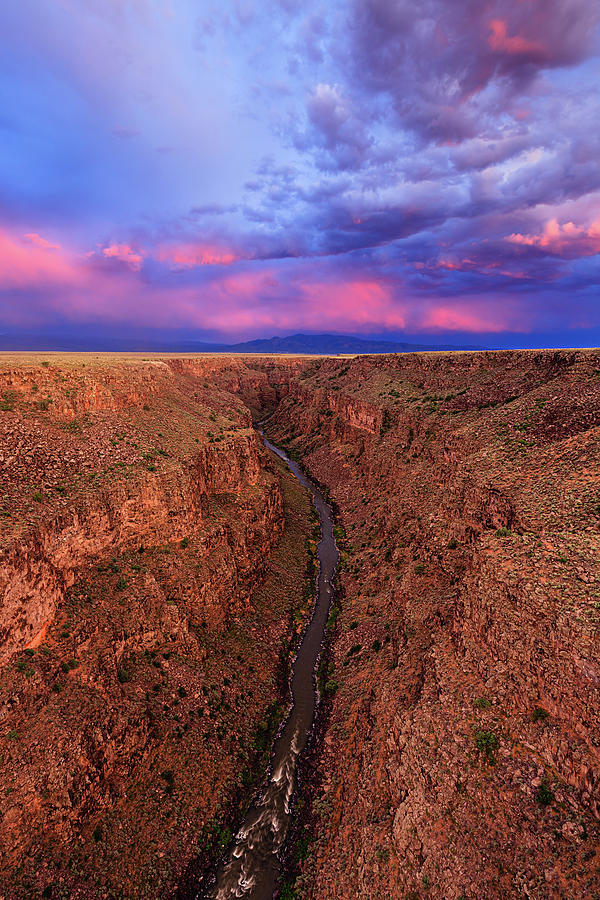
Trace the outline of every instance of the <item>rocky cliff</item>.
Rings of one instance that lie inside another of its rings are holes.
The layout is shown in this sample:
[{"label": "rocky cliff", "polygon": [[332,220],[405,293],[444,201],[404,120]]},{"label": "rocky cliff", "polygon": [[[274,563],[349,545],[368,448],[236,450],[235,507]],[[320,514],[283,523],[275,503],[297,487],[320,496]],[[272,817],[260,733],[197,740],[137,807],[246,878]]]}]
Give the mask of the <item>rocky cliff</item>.
[{"label": "rocky cliff", "polygon": [[313,842],[296,882],[296,896],[320,898],[420,898],[593,897],[600,887],[597,865],[600,731],[598,727],[600,594],[599,550],[600,356],[597,352],[429,354],[346,361],[325,360],[291,390],[268,423],[269,436],[297,451],[310,472],[329,488],[345,530],[341,607],[335,628],[329,674],[332,696],[321,761],[313,775],[321,789],[312,803]]},{"label": "rocky cliff", "polygon": [[0,766],[2,784],[0,838],[0,896],[12,897],[50,896],[155,897],[175,889],[177,880],[196,859],[198,874],[226,839],[226,823],[258,773],[283,699],[286,648],[308,603],[302,586],[308,561],[306,541],[311,529],[308,499],[283,469],[271,462],[250,425],[250,412],[233,390],[222,387],[229,374],[184,373],[172,362],[64,357],[45,365],[25,360],[0,372],[0,464],[2,468],[1,605]]}]

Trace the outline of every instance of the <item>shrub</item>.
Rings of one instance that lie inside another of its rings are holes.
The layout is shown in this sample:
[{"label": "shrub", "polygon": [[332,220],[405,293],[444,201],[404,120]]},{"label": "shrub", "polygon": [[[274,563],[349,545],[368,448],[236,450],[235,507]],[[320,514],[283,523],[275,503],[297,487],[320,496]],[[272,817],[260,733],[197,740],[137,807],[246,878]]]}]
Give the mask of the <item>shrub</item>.
[{"label": "shrub", "polygon": [[160,777],[165,781],[165,791],[169,794],[173,794],[174,782],[174,774],[172,770],[166,770],[160,773]]},{"label": "shrub", "polygon": [[94,829],[92,833],[93,840],[97,843],[101,841],[102,839],[102,832],[101,828],[98,824]]},{"label": "shrub", "polygon": [[185,549],[189,544],[189,538],[185,537],[181,540],[180,544],[180,548]]},{"label": "shrub", "polygon": [[539,804],[543,806],[547,806],[551,804],[554,799],[554,794],[550,789],[546,781],[544,780],[537,790],[534,796],[536,800]]},{"label": "shrub", "polygon": [[128,583],[124,577],[125,576],[120,576],[117,582],[116,586],[116,590],[121,591],[125,590],[128,586]]},{"label": "shrub", "polygon": [[495,761],[494,751],[498,749],[499,745],[499,740],[496,734],[491,731],[486,731],[478,730],[475,735],[475,744],[478,750],[487,757],[487,762],[494,763]]},{"label": "shrub", "polygon": [[373,643],[372,645],[372,649],[377,652],[381,649],[381,645],[380,641],[376,639]]},{"label": "shrub", "polygon": [[128,670],[124,668],[120,668],[118,671],[118,679],[120,683],[125,683],[131,681],[131,676]]},{"label": "shrub", "polygon": [[491,701],[483,697],[479,697],[481,698],[476,698],[473,702],[474,706],[480,709],[489,709],[492,705]]},{"label": "shrub", "polygon": [[543,721],[549,717],[549,713],[544,709],[538,706],[533,709],[531,718],[534,723],[541,721]]},{"label": "shrub", "polygon": [[456,549],[458,545],[456,540],[451,538],[448,542],[447,547],[448,549],[452,550]]},{"label": "shrub", "polygon": [[38,490],[35,490],[32,494],[32,500],[35,502],[39,503],[43,502],[44,498],[42,492]]},{"label": "shrub", "polygon": [[423,563],[416,563],[414,566],[414,572],[419,575],[424,573],[425,571],[425,567]]},{"label": "shrub", "polygon": [[29,665],[26,660],[19,660],[16,666],[17,670],[23,674],[27,677],[29,677],[34,674],[34,670]]},{"label": "shrub", "polygon": [[506,537],[511,535],[511,533],[510,529],[505,526],[504,526],[500,528],[495,532],[495,533],[497,537]]}]

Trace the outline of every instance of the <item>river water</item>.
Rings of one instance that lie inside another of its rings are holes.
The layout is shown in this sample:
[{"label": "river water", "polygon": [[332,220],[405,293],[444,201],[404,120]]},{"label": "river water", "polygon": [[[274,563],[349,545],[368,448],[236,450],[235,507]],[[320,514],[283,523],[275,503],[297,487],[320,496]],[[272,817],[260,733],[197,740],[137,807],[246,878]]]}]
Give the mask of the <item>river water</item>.
[{"label": "river water", "polygon": [[293,706],[274,745],[268,779],[258,799],[249,809],[228,856],[218,871],[216,881],[207,896],[213,900],[232,900],[239,897],[248,900],[272,900],[280,873],[279,852],[284,844],[291,817],[290,802],[294,790],[298,760],[306,746],[312,729],[318,697],[316,682],[316,667],[323,641],[332,595],[332,583],[339,557],[334,537],[332,510],[316,486],[284,452],[274,446],[263,436],[264,444],[285,462],[298,481],[310,491],[320,521],[321,537],[318,546],[319,569],[316,600],[311,620],[305,630],[293,668],[291,687]]}]

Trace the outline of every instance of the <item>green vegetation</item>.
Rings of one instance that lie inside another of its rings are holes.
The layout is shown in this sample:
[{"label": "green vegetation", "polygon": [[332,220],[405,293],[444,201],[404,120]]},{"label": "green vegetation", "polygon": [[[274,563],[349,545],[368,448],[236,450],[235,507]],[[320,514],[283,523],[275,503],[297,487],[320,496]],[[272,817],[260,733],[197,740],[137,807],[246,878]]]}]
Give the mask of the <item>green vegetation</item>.
[{"label": "green vegetation", "polygon": [[199,849],[206,851],[214,858],[218,854],[222,853],[228,846],[232,840],[233,834],[229,827],[213,820],[204,825],[198,841],[198,845]]},{"label": "green vegetation", "polygon": [[554,795],[548,785],[546,780],[544,780],[535,793],[535,800],[542,806],[548,806],[554,801]]},{"label": "green vegetation", "polygon": [[486,758],[489,764],[494,764],[496,761],[494,753],[499,748],[499,740],[496,734],[492,731],[488,731],[478,730],[475,735],[475,746]]},{"label": "green vegetation", "polygon": [[492,705],[491,701],[484,697],[480,697],[473,700],[473,705],[479,709],[489,709]]},{"label": "green vegetation", "polygon": [[343,540],[346,536],[345,529],[340,525],[335,525],[333,530],[334,536],[337,541]]},{"label": "green vegetation", "polygon": [[64,673],[67,673],[72,670],[78,667],[80,663],[78,659],[73,658],[67,662],[66,661],[61,664],[61,668]]},{"label": "green vegetation", "polygon": [[33,676],[35,669],[31,668],[26,660],[21,659],[17,662],[16,667],[19,672],[23,674],[27,677]]}]

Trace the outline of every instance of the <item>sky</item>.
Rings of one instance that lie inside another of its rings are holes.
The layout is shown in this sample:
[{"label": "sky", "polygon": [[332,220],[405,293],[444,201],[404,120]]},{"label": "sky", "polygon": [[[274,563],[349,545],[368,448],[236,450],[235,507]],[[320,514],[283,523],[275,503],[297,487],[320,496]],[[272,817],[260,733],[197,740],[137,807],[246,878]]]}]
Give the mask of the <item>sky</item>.
[{"label": "sky", "polygon": [[330,332],[500,346],[581,346],[600,343],[600,8],[597,0],[56,0],[21,0],[0,6],[0,333],[192,336],[203,340],[230,341],[298,332]]}]

